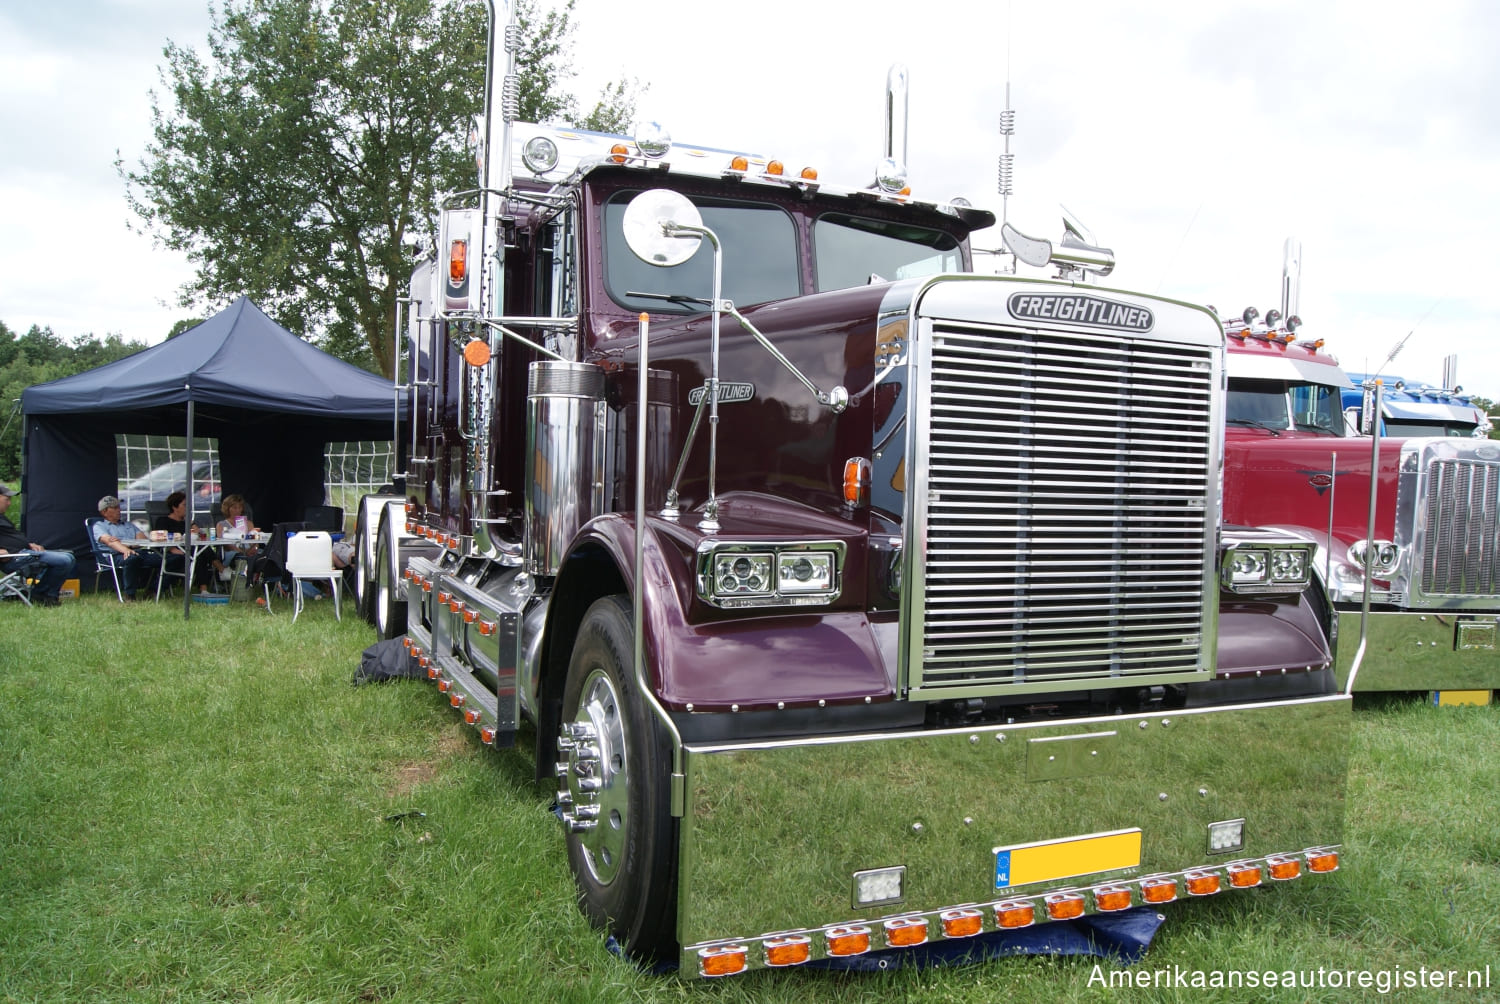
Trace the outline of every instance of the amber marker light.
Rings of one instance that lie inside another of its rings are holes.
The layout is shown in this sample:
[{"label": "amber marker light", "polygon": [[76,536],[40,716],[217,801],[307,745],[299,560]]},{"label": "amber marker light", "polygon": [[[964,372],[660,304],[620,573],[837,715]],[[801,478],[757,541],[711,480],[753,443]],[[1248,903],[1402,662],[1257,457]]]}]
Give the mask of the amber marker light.
[{"label": "amber marker light", "polygon": [[621,143],[617,143],[612,145],[610,152],[609,159],[616,164],[624,164],[628,158],[629,150],[625,144]]},{"label": "amber marker light", "polygon": [[1142,898],[1145,903],[1152,904],[1164,904],[1174,902],[1177,897],[1177,883],[1175,879],[1164,877],[1143,879],[1140,884]]},{"label": "amber marker light", "polygon": [[1259,886],[1262,881],[1262,868],[1257,862],[1234,862],[1226,866],[1231,886],[1235,888],[1253,888]]},{"label": "amber marker light", "polygon": [[450,705],[454,708],[461,708],[465,702],[465,696],[457,691],[450,694]]},{"label": "amber marker light", "polygon": [[477,709],[471,708],[464,711],[464,718],[466,723],[472,725],[477,724],[481,717],[481,712]]},{"label": "amber marker light", "polygon": [[870,500],[871,480],[871,465],[868,459],[860,457],[846,459],[843,475],[843,496],[846,506],[853,508],[863,508],[868,506]]},{"label": "amber marker light", "polygon": [[1184,873],[1185,884],[1189,893],[1194,896],[1203,896],[1216,894],[1220,891],[1221,883],[1221,878],[1219,874],[1211,871],[1196,870]]},{"label": "amber marker light", "polygon": [[487,745],[493,745],[495,740],[496,734],[495,729],[486,726],[480,728],[479,732],[482,742]]},{"label": "amber marker light", "polygon": [[409,653],[413,648],[414,643],[409,636],[403,637],[403,646]]},{"label": "amber marker light", "polygon": [[[434,665],[427,665],[426,668],[427,678],[430,680],[437,680],[440,675],[440,668]],[[429,660],[422,660],[424,664]]]},{"label": "amber marker light", "polygon": [[452,685],[452,681],[446,678],[438,679],[437,687],[441,693],[448,693],[451,689]]},{"label": "amber marker light", "polygon": [[928,940],[928,927],[926,919],[919,916],[893,918],[884,922],[885,940],[890,947],[911,947],[923,944]]},{"label": "amber marker light", "polygon": [[1301,863],[1296,856],[1283,854],[1284,855],[1273,855],[1267,858],[1266,863],[1271,879],[1279,881],[1284,881],[1298,878],[1301,874]]},{"label": "amber marker light", "polygon": [[497,622],[480,620],[478,623],[478,630],[481,636],[488,637],[495,633],[497,626]]},{"label": "amber marker light", "polygon": [[749,163],[747,158],[742,155],[736,155],[730,160],[729,169],[735,172],[744,173],[748,171]]},{"label": "amber marker light", "polygon": [[1339,866],[1339,853],[1334,850],[1309,850],[1306,854],[1309,872],[1318,873],[1326,873],[1336,871]]},{"label": "amber marker light", "polygon": [[406,502],[404,505],[404,509],[407,514],[415,514],[417,510],[417,505],[413,502]]},{"label": "amber marker light", "polygon": [[1084,895],[1077,893],[1055,893],[1046,897],[1046,907],[1049,917],[1056,921],[1075,919],[1083,914],[1085,909]]},{"label": "amber marker light", "polygon": [[814,181],[818,180],[818,172],[816,168],[810,167],[804,167],[800,172],[800,176],[801,180]]},{"label": "amber marker light", "polygon": [[763,942],[765,963],[768,967],[782,967],[802,964],[809,961],[811,939],[805,935],[786,935],[767,939]]},{"label": "amber marker light", "polygon": [[973,908],[960,908],[942,912],[940,916],[945,938],[962,938],[971,937],[981,933],[983,924],[983,915],[980,910]]},{"label": "amber marker light", "polygon": [[465,608],[463,611],[463,619],[465,623],[474,623],[477,618],[477,612],[471,608]]},{"label": "amber marker light", "polygon": [[471,340],[464,346],[463,355],[465,362],[472,367],[478,368],[483,366],[491,360],[491,350],[488,342],[482,339],[476,338]]},{"label": "amber marker light", "polygon": [[467,259],[468,241],[461,239],[450,241],[449,264],[449,281],[455,284],[464,282],[467,276]]},{"label": "amber marker light", "polygon": [[1031,926],[1035,918],[1034,904],[1027,901],[1009,901],[997,904],[994,909],[996,925],[1002,929],[1016,929]]},{"label": "amber marker light", "polygon": [[785,170],[783,162],[773,159],[767,163],[764,173],[771,176],[782,176]]},{"label": "amber marker light", "polygon": [[1094,890],[1095,908],[1102,912],[1116,912],[1128,909],[1132,906],[1132,897],[1131,890],[1127,887],[1118,885],[1100,886]]},{"label": "amber marker light", "polygon": [[707,977],[717,977],[738,974],[747,968],[747,949],[741,945],[728,945],[699,949],[700,965],[700,975]]},{"label": "amber marker light", "polygon": [[828,955],[841,957],[859,955],[868,952],[870,947],[870,928],[863,925],[842,925],[828,929],[825,934],[826,942],[826,951]]}]

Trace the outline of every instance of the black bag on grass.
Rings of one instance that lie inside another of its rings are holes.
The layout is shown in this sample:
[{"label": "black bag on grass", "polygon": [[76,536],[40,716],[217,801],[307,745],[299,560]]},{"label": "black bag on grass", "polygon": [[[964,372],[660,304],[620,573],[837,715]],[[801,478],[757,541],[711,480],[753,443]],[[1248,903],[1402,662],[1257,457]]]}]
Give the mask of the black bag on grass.
[{"label": "black bag on grass", "polygon": [[352,683],[356,685],[371,682],[381,682],[402,678],[417,679],[421,677],[420,667],[405,649],[401,637],[378,642],[363,651],[360,664],[353,676]]}]

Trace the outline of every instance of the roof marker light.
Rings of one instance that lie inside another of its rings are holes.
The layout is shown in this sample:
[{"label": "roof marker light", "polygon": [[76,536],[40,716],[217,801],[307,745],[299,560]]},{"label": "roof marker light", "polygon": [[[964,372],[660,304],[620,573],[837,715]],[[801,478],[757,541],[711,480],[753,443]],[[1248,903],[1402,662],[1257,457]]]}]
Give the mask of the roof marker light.
[{"label": "roof marker light", "polygon": [[801,169],[799,176],[802,180],[815,181],[818,179],[818,172],[816,168],[808,166]]},{"label": "roof marker light", "polygon": [[610,161],[617,164],[622,164],[626,163],[629,155],[629,149],[625,143],[617,143],[612,145],[609,156]]},{"label": "roof marker light", "polygon": [[743,173],[748,172],[749,164],[748,159],[743,155],[736,155],[731,158],[729,166],[730,172]]},{"label": "roof marker light", "polygon": [[784,163],[774,159],[768,162],[765,169],[765,174],[778,177],[782,176],[785,172]]}]

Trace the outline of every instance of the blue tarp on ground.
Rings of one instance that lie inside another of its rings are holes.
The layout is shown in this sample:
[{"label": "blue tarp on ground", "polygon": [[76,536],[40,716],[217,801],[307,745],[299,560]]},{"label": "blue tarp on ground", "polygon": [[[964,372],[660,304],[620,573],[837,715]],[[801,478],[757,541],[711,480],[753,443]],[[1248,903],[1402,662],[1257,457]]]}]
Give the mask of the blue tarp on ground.
[{"label": "blue tarp on ground", "polygon": [[85,549],[83,519],[96,514],[96,500],[117,490],[116,433],[185,436],[190,404],[199,451],[206,438],[218,439],[219,473],[224,492],[244,494],[259,525],[298,520],[306,507],[324,502],[324,446],[330,441],[391,440],[396,401],[391,382],[327,354],[276,324],[247,298],[241,297],[219,314],[165,342],[102,367],[23,391],[25,524],[28,537],[54,548]]}]

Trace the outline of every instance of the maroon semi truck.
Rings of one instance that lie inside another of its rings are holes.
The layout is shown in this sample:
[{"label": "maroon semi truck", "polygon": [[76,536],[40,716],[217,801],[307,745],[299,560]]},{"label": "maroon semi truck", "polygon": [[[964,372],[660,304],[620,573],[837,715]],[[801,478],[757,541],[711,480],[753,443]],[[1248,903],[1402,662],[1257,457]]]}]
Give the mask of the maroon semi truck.
[{"label": "maroon semi truck", "polygon": [[[414,274],[404,333],[412,362],[407,473],[396,495],[366,498],[359,514],[360,597],[382,636],[397,638],[485,745],[510,746],[529,720],[539,776],[552,786],[582,909],[636,957],[665,957],[704,977],[811,963],[1296,880],[1338,868],[1350,713],[1309,591],[1314,546],[1281,533],[1222,525],[1218,483],[1223,434],[1223,329],[1205,308],[1083,283],[969,275],[969,234],[994,218],[963,203],[923,201],[907,189],[892,134],[876,184],[845,189],[762,156],[673,144],[659,127],[633,139],[527,125],[501,113],[499,97],[478,206],[449,208],[438,258]],[[1070,247],[1058,259],[1087,264],[1093,253]]]},{"label": "maroon semi truck", "polygon": [[1336,641],[1338,677],[1343,684],[1353,671],[1355,691],[1493,691],[1500,688],[1500,654],[1496,650],[1500,621],[1500,443],[1474,438],[1349,435],[1342,396],[1352,384],[1322,341],[1305,339],[1296,314],[1301,252],[1289,240],[1283,276],[1283,301],[1263,317],[1250,308],[1226,322],[1228,394],[1224,478],[1225,520],[1281,529],[1318,545],[1314,572],[1327,591],[1325,618]]}]

